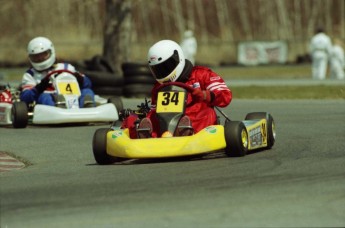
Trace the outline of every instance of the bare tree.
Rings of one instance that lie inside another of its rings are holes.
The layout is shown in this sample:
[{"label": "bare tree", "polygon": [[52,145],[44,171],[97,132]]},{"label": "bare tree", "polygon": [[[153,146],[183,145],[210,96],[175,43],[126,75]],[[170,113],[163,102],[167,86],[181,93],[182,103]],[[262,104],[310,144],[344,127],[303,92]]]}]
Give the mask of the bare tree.
[{"label": "bare tree", "polygon": [[250,22],[247,14],[248,10],[248,6],[247,2],[243,1],[238,1],[239,11],[240,20],[242,24],[244,31],[244,39],[247,40],[251,40],[253,39],[251,25],[250,27]]},{"label": "bare tree", "polygon": [[106,0],[106,8],[104,30],[103,55],[109,62],[114,63],[116,70],[120,72],[121,68],[121,63],[127,61],[129,53],[130,43],[130,14],[131,0]]},{"label": "bare tree", "polygon": [[176,15],[174,19],[176,20],[174,20],[176,23],[176,27],[177,27],[180,34],[182,34],[186,27],[184,18],[182,14],[182,12],[181,1],[177,0],[174,0],[173,2],[173,6],[175,10]]},{"label": "bare tree", "polygon": [[[273,40],[283,39],[289,43],[289,55],[292,59],[294,55],[305,53],[309,39],[314,32],[315,27],[322,26],[330,36],[345,39],[345,0],[230,0],[159,0],[155,1],[141,0],[66,0],[54,1],[54,7],[51,7],[51,1],[41,0],[0,0],[0,27],[2,31],[0,38],[0,61],[9,61],[17,63],[26,62],[25,48],[21,48],[13,57],[13,50],[23,46],[32,38],[39,35],[46,36],[52,39],[58,49],[59,57],[72,60],[89,57],[101,54],[111,62],[119,69],[122,62],[143,59],[142,47],[147,49],[148,44],[164,37],[178,40],[185,27],[194,30],[200,44],[199,58],[207,57],[216,63],[218,57],[210,58],[207,48],[215,44],[220,47],[219,51],[227,55],[228,50],[221,47],[225,45],[236,51],[237,42],[255,40]],[[233,54],[231,61],[235,61],[237,55]],[[22,15],[14,18],[13,15]]]},{"label": "bare tree", "polygon": [[206,27],[206,20],[205,16],[204,7],[203,8],[202,4],[195,4],[197,16],[200,24],[201,36],[201,42],[208,42],[208,37]]}]

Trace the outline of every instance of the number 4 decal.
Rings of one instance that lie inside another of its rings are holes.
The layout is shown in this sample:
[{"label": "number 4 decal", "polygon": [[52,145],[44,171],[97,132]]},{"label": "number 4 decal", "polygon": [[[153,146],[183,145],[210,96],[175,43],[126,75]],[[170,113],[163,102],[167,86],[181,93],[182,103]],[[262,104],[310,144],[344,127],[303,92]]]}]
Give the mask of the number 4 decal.
[{"label": "number 4 decal", "polygon": [[71,85],[68,83],[65,89],[67,92],[73,93]]}]

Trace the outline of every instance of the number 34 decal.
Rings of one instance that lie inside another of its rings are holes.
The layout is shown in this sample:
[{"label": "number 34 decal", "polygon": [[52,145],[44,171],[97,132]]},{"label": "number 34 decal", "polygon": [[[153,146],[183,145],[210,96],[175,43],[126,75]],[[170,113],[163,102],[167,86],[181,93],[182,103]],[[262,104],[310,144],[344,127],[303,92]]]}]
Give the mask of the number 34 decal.
[{"label": "number 34 decal", "polygon": [[184,106],[185,92],[160,92],[158,93],[157,102],[157,110],[156,108],[157,113],[162,112],[183,112]]},{"label": "number 34 decal", "polygon": [[164,92],[162,95],[164,100],[162,101],[162,105],[166,105],[165,106],[170,104],[171,102],[175,104],[176,105],[178,105],[179,101],[179,93],[175,92]]}]

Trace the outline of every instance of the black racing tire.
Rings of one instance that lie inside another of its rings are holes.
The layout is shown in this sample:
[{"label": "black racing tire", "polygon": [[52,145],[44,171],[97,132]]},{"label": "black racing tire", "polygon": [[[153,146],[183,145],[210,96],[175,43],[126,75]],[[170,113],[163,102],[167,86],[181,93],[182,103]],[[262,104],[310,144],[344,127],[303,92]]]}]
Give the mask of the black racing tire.
[{"label": "black racing tire", "polygon": [[115,108],[116,107],[118,113],[118,115],[120,111],[123,110],[123,103],[121,97],[111,97],[108,99],[108,103],[110,103],[114,104]]},{"label": "black racing tire", "polygon": [[273,146],[275,142],[276,135],[275,128],[275,123],[273,118],[270,113],[264,112],[251,112],[253,113],[248,113],[245,118],[245,120],[264,119],[266,119],[267,123],[267,149],[271,149]]},{"label": "black racing tire", "polygon": [[248,133],[243,122],[239,121],[228,121],[228,119],[225,123],[224,127],[224,131],[226,144],[225,152],[227,156],[232,157],[241,157],[246,155],[248,151],[248,145],[249,141],[248,137]]},{"label": "black racing tire", "polygon": [[88,67],[91,69],[91,70],[104,72],[115,73],[116,71],[114,65],[110,63],[107,59],[102,56],[98,55],[95,55],[90,62],[91,66]]},{"label": "black racing tire", "polygon": [[124,81],[125,85],[134,84],[148,84],[153,85],[156,81],[152,75],[125,75],[124,77]]},{"label": "black racing tire", "polygon": [[142,75],[151,76],[152,78],[152,74],[148,66],[149,65],[145,63],[127,62],[126,62],[121,65],[121,67],[122,71],[124,75],[125,76],[129,76]]},{"label": "black racing tire", "polygon": [[112,96],[122,96],[123,92],[123,88],[121,87],[104,86],[96,86],[98,87],[93,87],[92,90],[93,90],[95,94],[101,95]]},{"label": "black racing tire", "polygon": [[140,98],[147,97],[151,97],[151,92],[154,85],[152,84],[132,84],[128,85],[125,85],[123,93],[125,97]]},{"label": "black racing tire", "polygon": [[111,164],[116,162],[117,160],[116,158],[111,156],[107,154],[106,150],[107,144],[107,134],[110,129],[108,128],[100,128],[95,131],[93,138],[92,146],[93,150],[93,154],[95,159],[98,164],[102,165],[106,165]]},{"label": "black racing tire", "polygon": [[16,128],[26,128],[26,127],[28,124],[28,108],[25,102],[14,102],[12,105],[11,115],[12,123],[13,127]]},{"label": "black racing tire", "polygon": [[99,86],[122,86],[124,83],[124,79],[122,75],[120,75],[113,73],[97,71],[84,71],[86,72],[82,72],[91,80],[93,88],[94,87]]},{"label": "black racing tire", "polygon": [[146,68],[148,69],[148,65],[146,63],[132,62],[125,62],[121,64],[121,68],[123,72],[130,71],[133,69]]},{"label": "black racing tire", "polygon": [[142,75],[151,76],[152,78],[152,74],[150,70],[146,64],[145,66],[141,66],[134,68],[126,68],[126,70],[123,70],[124,77],[125,76],[129,76]]}]

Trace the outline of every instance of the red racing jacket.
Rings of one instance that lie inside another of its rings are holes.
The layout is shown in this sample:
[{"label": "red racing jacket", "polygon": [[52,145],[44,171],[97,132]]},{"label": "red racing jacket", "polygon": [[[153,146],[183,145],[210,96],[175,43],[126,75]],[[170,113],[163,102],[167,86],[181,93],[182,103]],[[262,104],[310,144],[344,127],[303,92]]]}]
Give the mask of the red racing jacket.
[{"label": "red racing jacket", "polygon": [[[223,79],[217,74],[210,69],[206,67],[198,66],[194,66],[188,79],[184,84],[189,85],[195,89],[207,90],[211,91],[214,95],[212,100],[209,104],[205,101],[201,102],[193,102],[193,96],[189,93],[187,100],[186,115],[191,119],[195,134],[199,131],[208,126],[212,125],[217,124],[217,115],[215,111],[214,106],[225,107],[229,105],[232,99],[232,94],[231,90],[227,87]],[[148,116],[151,120],[153,124],[154,132],[158,132],[158,121],[155,115],[156,101],[154,97],[151,98],[152,110],[148,114]],[[152,91],[154,91],[161,84],[156,83]]]},{"label": "red racing jacket", "polygon": [[[186,115],[191,119],[194,132],[196,133],[208,126],[217,124],[217,116],[214,107],[225,107],[229,105],[232,99],[232,92],[226,85],[223,79],[217,74],[208,68],[200,66],[194,66],[188,78],[188,80],[183,83],[190,86],[195,89],[208,90],[213,93],[213,98],[210,103],[205,101],[199,102],[194,102],[190,92],[187,99]],[[151,121],[153,125],[153,131],[152,136],[157,138],[159,130],[159,122],[156,113],[156,97],[152,96],[151,99],[151,109],[147,116]],[[122,128],[129,128],[130,138],[137,138],[136,128],[135,124],[138,119],[138,115],[131,115],[123,121]],[[156,83],[153,88],[151,94],[154,94],[160,84]]]}]

